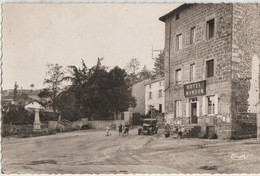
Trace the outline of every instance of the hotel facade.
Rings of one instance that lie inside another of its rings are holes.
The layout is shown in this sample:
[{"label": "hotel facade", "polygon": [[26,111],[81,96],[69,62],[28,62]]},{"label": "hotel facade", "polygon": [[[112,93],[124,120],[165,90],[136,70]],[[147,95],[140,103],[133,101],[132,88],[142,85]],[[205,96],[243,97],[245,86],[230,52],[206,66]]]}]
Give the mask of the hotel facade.
[{"label": "hotel facade", "polygon": [[260,69],[259,65],[260,51],[260,4],[184,4],[158,19],[165,23],[165,110],[166,116],[173,118],[173,123],[188,126],[193,126],[200,127],[200,134],[208,134],[212,131],[217,134],[218,138],[237,138],[252,137],[256,136],[256,113],[259,112],[260,93],[259,88]]}]

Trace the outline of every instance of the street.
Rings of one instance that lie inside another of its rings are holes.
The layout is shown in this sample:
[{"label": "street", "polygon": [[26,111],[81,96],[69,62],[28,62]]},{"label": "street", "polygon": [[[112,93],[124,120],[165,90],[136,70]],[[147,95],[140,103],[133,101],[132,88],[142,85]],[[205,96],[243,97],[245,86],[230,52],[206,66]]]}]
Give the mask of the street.
[{"label": "street", "polygon": [[76,131],[68,133],[59,133],[54,135],[28,138],[4,138],[2,141],[2,171],[6,174],[14,173],[25,174],[108,174],[130,174],[140,173],[144,174],[171,173],[260,173],[260,150],[259,143],[255,138],[251,139],[235,141],[223,140],[193,139],[180,139],[166,138],[162,135],[152,135],[154,136],[143,135],[137,136],[137,129],[132,129],[129,136],[118,136],[118,131],[111,131],[112,136],[106,136],[105,131],[97,130]]}]

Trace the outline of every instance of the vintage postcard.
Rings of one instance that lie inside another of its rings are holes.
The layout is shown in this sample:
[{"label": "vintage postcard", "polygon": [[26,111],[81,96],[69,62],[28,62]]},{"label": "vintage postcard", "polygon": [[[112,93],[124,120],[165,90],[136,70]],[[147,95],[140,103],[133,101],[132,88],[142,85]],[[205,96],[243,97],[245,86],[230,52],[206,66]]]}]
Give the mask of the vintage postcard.
[{"label": "vintage postcard", "polygon": [[1,7],[1,81],[1,174],[260,174],[260,169],[260,59],[260,4],[254,3],[117,3],[22,2],[2,2]]}]

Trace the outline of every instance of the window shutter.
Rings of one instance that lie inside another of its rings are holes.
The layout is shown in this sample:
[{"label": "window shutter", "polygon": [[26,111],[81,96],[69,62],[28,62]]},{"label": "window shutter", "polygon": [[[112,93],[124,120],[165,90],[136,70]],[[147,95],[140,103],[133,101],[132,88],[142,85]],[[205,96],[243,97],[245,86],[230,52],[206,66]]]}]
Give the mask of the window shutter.
[{"label": "window shutter", "polygon": [[183,47],[182,35],[180,35],[179,40],[179,49],[182,49]]},{"label": "window shutter", "polygon": [[197,102],[197,117],[201,116],[200,115],[200,104],[201,103]]},{"label": "window shutter", "polygon": [[180,101],[179,106],[179,112],[180,110],[179,114],[181,118],[182,116],[182,101]]},{"label": "window shutter", "polygon": [[190,115],[189,109],[190,105],[190,103],[186,103],[186,117],[189,117]]},{"label": "window shutter", "polygon": [[202,115],[206,115],[206,96],[203,96],[202,99]]},{"label": "window shutter", "polygon": [[215,114],[218,114],[218,95],[215,95],[214,99],[215,97]]}]

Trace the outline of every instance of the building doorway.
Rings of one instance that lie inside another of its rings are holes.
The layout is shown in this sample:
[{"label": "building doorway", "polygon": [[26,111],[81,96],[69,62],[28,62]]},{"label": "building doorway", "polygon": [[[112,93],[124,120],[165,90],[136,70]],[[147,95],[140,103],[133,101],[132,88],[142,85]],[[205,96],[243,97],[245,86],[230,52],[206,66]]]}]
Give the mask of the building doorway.
[{"label": "building doorway", "polygon": [[159,104],[159,112],[162,113],[162,104]]},{"label": "building doorway", "polygon": [[198,120],[197,115],[197,103],[191,103],[191,123],[197,123],[197,118]]}]

